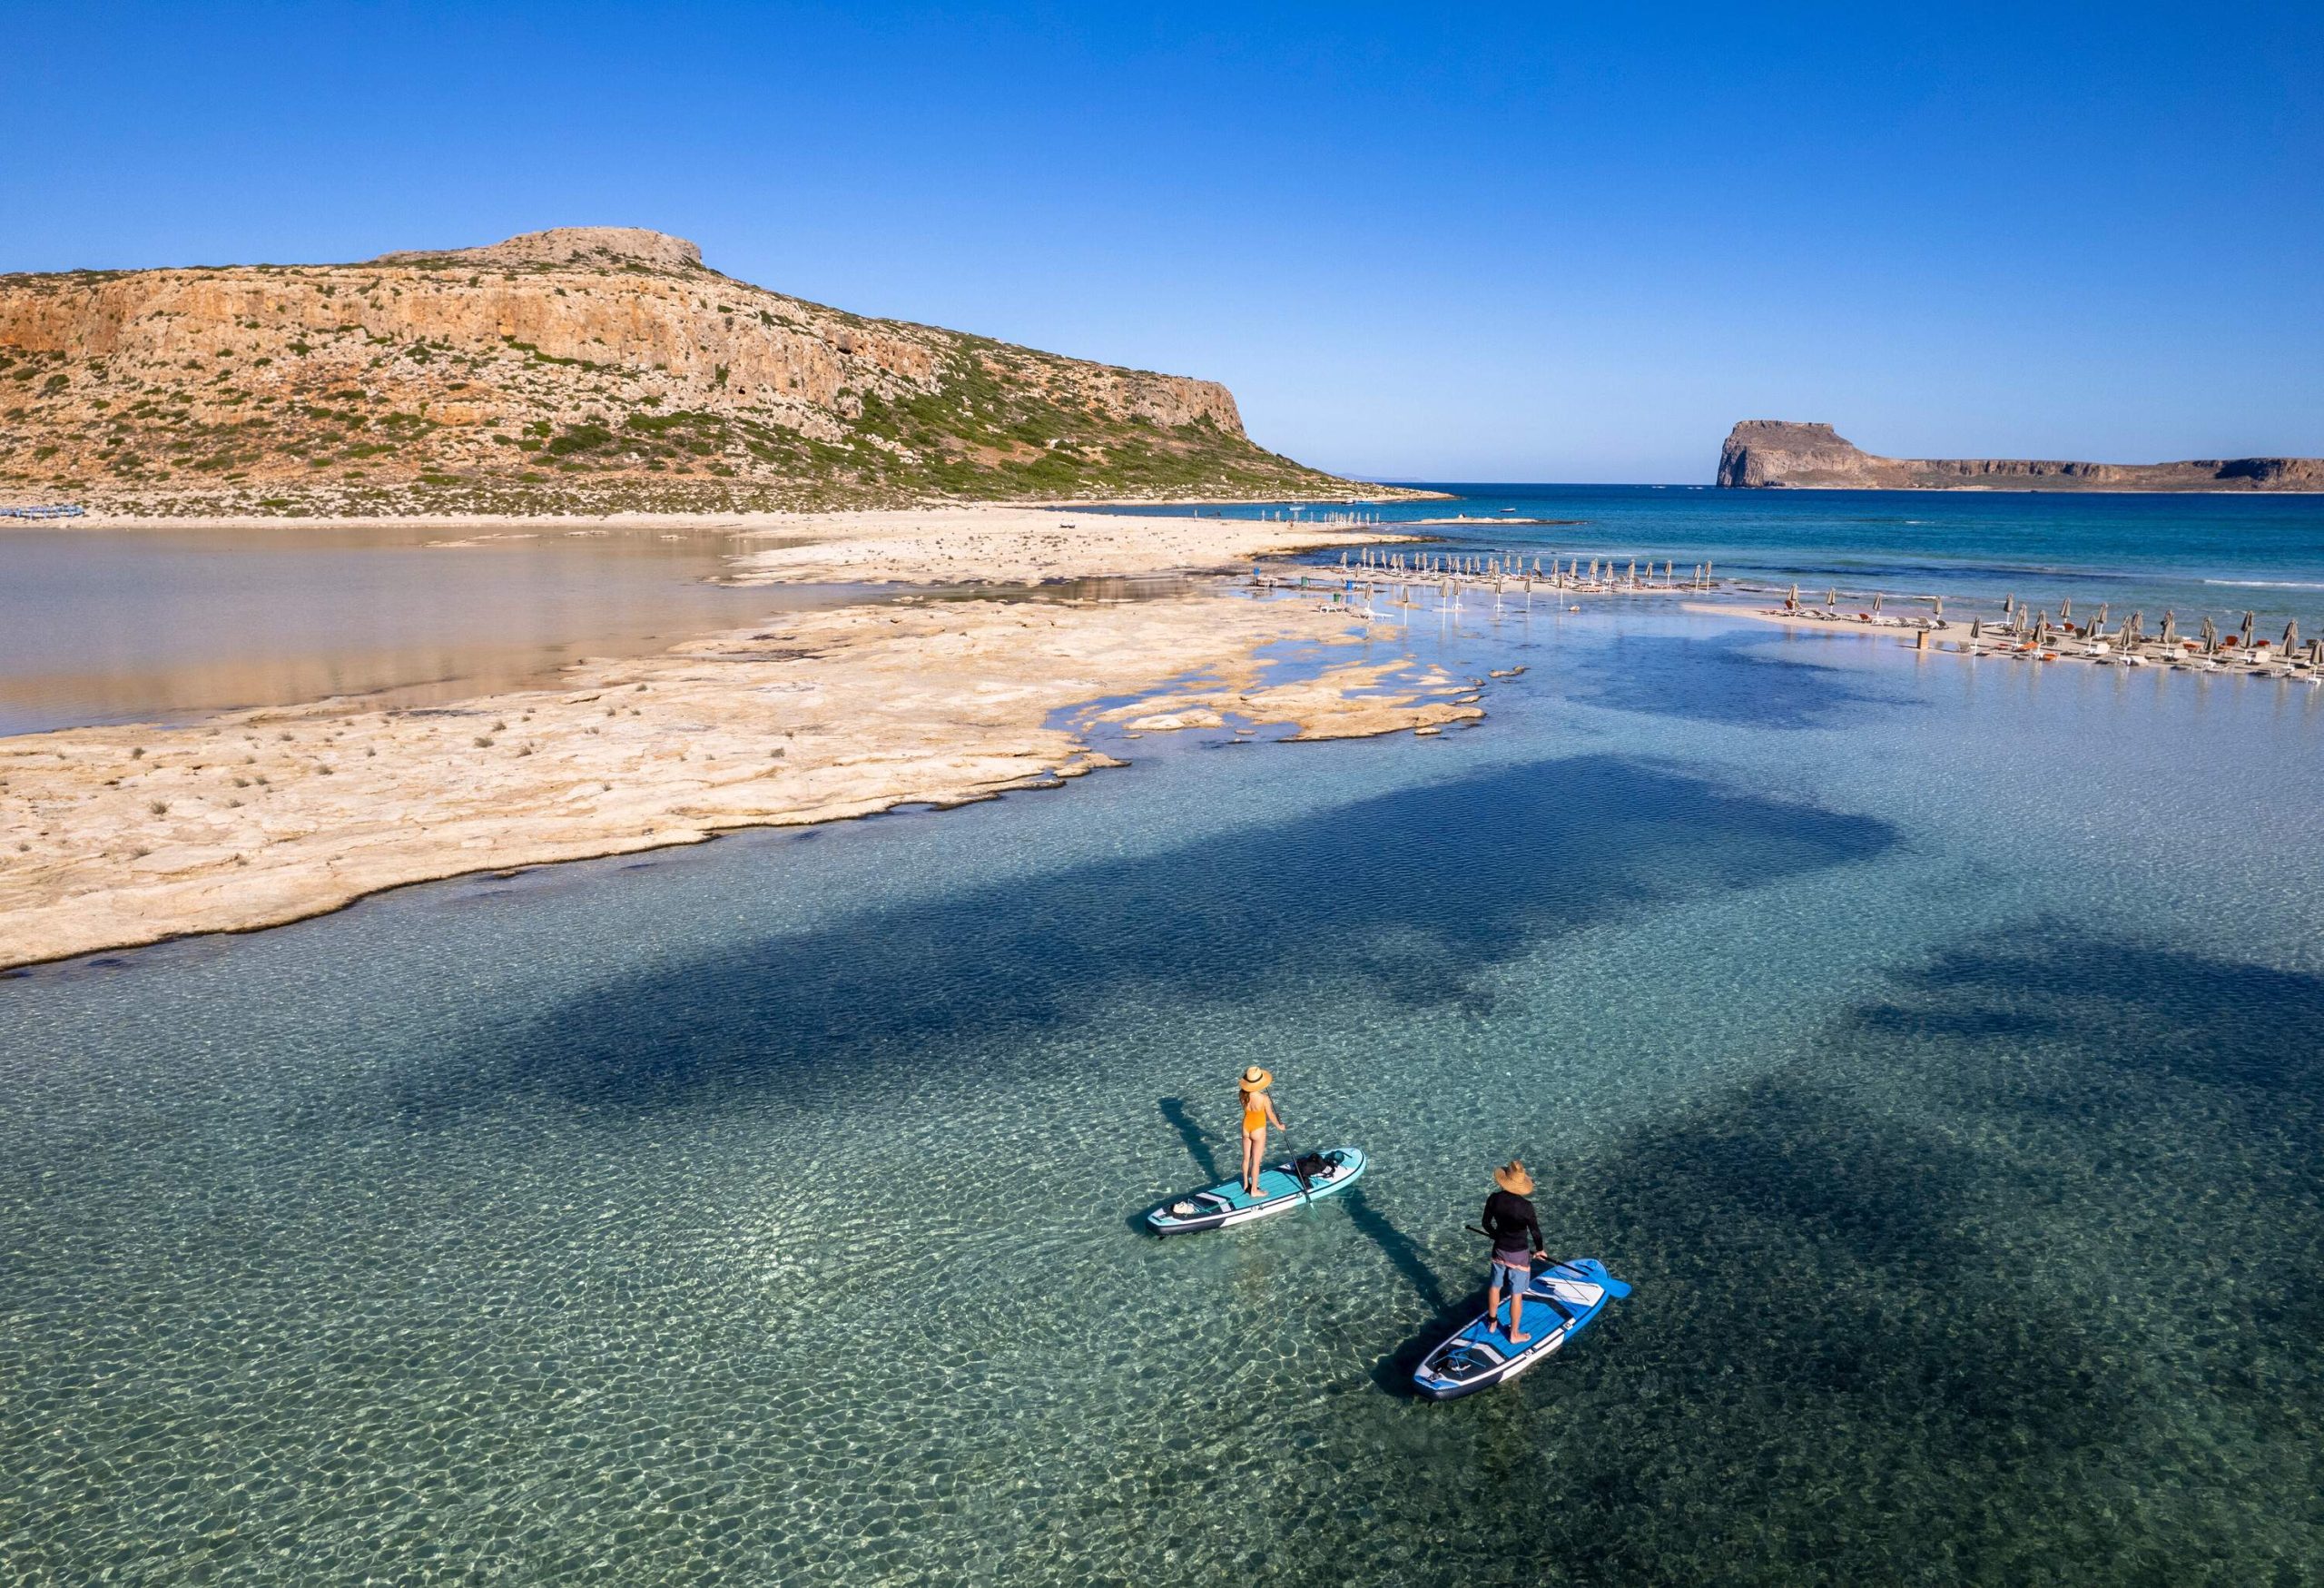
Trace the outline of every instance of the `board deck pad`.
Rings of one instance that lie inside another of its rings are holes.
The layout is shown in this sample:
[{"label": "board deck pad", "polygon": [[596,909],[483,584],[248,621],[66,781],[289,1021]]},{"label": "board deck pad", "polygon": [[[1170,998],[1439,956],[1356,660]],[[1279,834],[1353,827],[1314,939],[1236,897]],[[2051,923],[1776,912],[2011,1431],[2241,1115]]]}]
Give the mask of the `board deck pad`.
[{"label": "board deck pad", "polygon": [[1561,1347],[1596,1318],[1609,1300],[1629,1296],[1631,1287],[1611,1276],[1597,1259],[1581,1258],[1536,1268],[1525,1294],[1523,1325],[1529,1339],[1521,1346],[1508,1338],[1513,1297],[1505,1295],[1497,1309],[1482,1315],[1430,1352],[1414,1373],[1415,1387],[1433,1399],[1450,1399],[1514,1378]]},{"label": "board deck pad", "polygon": [[1228,1227],[1295,1208],[1312,1200],[1334,1194],[1357,1179],[1367,1166],[1366,1157],[1359,1149],[1342,1147],[1325,1150],[1326,1170],[1304,1190],[1286,1159],[1265,1167],[1258,1178],[1258,1194],[1246,1192],[1238,1177],[1170,1200],[1147,1215],[1148,1227],[1164,1235]]}]

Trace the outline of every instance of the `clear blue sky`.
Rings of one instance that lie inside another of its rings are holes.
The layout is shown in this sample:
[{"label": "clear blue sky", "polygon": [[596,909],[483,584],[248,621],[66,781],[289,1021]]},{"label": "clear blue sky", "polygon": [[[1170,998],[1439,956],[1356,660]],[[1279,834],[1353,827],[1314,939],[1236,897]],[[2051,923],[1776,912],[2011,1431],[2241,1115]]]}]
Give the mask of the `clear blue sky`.
[{"label": "clear blue sky", "polygon": [[10,104],[0,139],[0,270],[350,258],[573,223],[643,224],[690,237],[726,272],[818,301],[1229,383],[1258,439],[1318,465],[1376,477],[1476,479],[1707,479],[1726,427],[1738,417],[1821,418],[1876,451],[2145,459],[2267,451],[2324,455],[2324,25],[2314,7],[1626,5],[997,7],[53,5],[14,0],[0,24]]}]

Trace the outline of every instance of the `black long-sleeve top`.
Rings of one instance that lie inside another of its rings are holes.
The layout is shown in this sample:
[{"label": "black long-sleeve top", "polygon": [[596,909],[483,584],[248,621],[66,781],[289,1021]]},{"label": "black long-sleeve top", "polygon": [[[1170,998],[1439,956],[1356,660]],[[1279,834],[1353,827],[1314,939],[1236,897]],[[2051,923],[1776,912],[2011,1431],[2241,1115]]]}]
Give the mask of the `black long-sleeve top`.
[{"label": "black long-sleeve top", "polygon": [[1495,1252],[1531,1252],[1545,1248],[1535,1209],[1529,1199],[1498,1189],[1486,1201],[1481,1225],[1492,1238]]}]

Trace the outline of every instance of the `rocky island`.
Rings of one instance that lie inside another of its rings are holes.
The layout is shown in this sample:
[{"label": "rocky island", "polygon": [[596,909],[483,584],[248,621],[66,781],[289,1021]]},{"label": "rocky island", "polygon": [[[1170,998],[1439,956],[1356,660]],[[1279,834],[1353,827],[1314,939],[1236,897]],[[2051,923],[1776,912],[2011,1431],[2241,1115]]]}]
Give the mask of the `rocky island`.
[{"label": "rocky island", "polygon": [[2125,465],[2064,460],[1993,459],[1926,459],[1890,458],[1866,453],[1836,433],[1830,424],[1748,419],[1734,426],[1722,449],[1715,483],[1721,487],[1748,488],[2116,491],[2324,491],[2324,459],[2270,457]]},{"label": "rocky island", "polygon": [[1104,366],[929,326],[866,318],[750,285],[709,269],[693,242],[638,228],[567,228],[527,234],[486,247],[389,253],[365,263],[100,271],[0,277],[0,498],[77,500],[116,515],[322,517],[619,511],[707,512],[892,506],[931,500],[1118,497],[1347,497],[1351,484],[1267,451],[1249,440],[1231,393],[1216,382]]}]

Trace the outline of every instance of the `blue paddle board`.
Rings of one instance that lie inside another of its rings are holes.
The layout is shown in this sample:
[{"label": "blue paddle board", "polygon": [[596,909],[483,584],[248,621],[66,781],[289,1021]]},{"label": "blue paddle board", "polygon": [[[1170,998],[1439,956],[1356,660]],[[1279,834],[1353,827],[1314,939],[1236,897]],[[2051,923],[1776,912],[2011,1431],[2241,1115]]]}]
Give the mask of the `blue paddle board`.
[{"label": "blue paddle board", "polygon": [[1295,1159],[1267,1166],[1259,1175],[1257,1195],[1246,1191],[1239,1178],[1175,1199],[1150,1212],[1147,1222],[1157,1234],[1167,1235],[1226,1228],[1291,1209],[1344,1189],[1361,1177],[1368,1164],[1364,1153],[1351,1146],[1321,1152],[1324,1166],[1303,1184],[1294,1171]]},{"label": "blue paddle board", "polygon": [[1418,1392],[1436,1401],[1453,1398],[1495,1385],[1508,1382],[1561,1348],[1596,1318],[1609,1300],[1629,1297],[1632,1287],[1612,1277],[1597,1258],[1581,1258],[1533,1269],[1521,1323],[1529,1337],[1521,1346],[1508,1338],[1512,1297],[1505,1295],[1498,1310],[1481,1317],[1430,1352],[1413,1374]]}]

